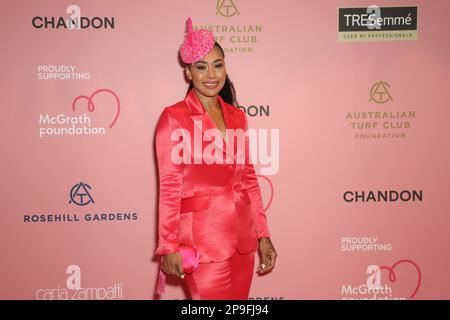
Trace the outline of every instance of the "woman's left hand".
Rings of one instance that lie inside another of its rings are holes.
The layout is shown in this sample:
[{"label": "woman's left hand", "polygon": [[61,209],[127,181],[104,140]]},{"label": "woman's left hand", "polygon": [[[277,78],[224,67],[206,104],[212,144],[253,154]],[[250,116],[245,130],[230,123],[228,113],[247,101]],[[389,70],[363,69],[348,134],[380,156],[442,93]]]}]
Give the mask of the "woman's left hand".
[{"label": "woman's left hand", "polygon": [[264,237],[259,239],[260,264],[257,270],[258,273],[262,274],[266,273],[270,271],[275,267],[275,263],[277,256],[276,250],[275,249],[269,237]]}]

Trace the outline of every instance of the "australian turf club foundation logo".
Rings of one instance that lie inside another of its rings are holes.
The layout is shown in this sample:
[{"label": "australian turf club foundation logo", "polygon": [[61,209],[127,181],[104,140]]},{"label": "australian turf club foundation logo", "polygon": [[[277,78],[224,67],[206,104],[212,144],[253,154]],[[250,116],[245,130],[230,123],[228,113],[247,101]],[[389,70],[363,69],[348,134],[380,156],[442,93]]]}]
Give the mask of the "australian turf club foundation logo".
[{"label": "australian turf club foundation logo", "polygon": [[114,283],[113,285],[106,287],[82,287],[81,274],[81,269],[79,265],[69,265],[66,269],[67,276],[65,286],[59,286],[52,288],[40,288],[35,291],[35,298],[38,300],[118,300],[123,299],[123,283]]},{"label": "australian turf club foundation logo", "polygon": [[403,259],[397,261],[391,265],[369,265],[366,270],[368,276],[365,283],[354,285],[352,284],[342,285],[341,290],[342,300],[399,300],[414,299],[417,295],[421,287],[422,279],[422,274],[420,268],[417,263],[412,260],[407,259]]},{"label": "australian turf club foundation logo", "polygon": [[[208,29],[214,33],[216,41],[219,42],[226,53],[241,54],[251,54],[257,50],[258,50],[258,42],[263,41],[264,35],[263,25],[257,21],[255,23],[252,16],[252,12],[240,10],[238,0],[217,0],[212,23],[205,25],[193,25],[194,30],[203,29]],[[244,18],[240,21],[249,21],[249,23],[235,23],[235,17]]]},{"label": "australian turf club foundation logo", "polygon": [[398,110],[397,106],[402,103],[398,101],[394,97],[392,85],[384,80],[379,80],[372,84],[368,91],[368,101],[369,105],[362,110],[356,111],[346,112],[345,118],[352,132],[355,139],[362,140],[377,140],[400,139],[405,139],[413,128],[414,121],[416,118],[416,112],[414,109],[404,110]]}]

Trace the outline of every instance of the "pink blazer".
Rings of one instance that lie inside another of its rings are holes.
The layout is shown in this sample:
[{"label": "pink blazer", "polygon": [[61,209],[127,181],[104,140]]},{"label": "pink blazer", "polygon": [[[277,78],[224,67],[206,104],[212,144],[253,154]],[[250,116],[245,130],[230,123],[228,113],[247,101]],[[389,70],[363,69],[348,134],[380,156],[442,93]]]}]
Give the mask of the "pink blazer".
[{"label": "pink blazer", "polygon": [[[205,133],[206,129],[218,129],[198,99],[193,88],[184,99],[171,106],[165,107],[158,122],[156,130],[156,148],[159,172],[159,211],[157,255],[176,252],[180,245],[195,246],[200,254],[200,263],[223,261],[231,257],[237,249],[241,253],[248,253],[258,250],[258,238],[270,236],[260,190],[253,164],[249,160],[248,135],[245,135],[245,145],[234,143],[233,149],[230,138],[229,143],[221,136],[222,146],[213,138],[206,142]],[[227,129],[242,129],[245,133],[248,127],[245,112],[225,102],[218,96]],[[175,129],[183,129],[193,141],[200,136],[201,143],[195,147],[190,141],[191,152],[185,154],[185,150],[176,149],[182,139],[172,141],[171,136]],[[213,144],[220,153],[224,160],[228,159],[231,163],[205,163],[208,158],[202,153]],[[173,152],[174,148],[188,161],[173,161]],[[245,150],[245,163],[237,160],[237,150]],[[198,153],[202,157],[199,164]],[[196,156],[194,150],[199,151]]]}]

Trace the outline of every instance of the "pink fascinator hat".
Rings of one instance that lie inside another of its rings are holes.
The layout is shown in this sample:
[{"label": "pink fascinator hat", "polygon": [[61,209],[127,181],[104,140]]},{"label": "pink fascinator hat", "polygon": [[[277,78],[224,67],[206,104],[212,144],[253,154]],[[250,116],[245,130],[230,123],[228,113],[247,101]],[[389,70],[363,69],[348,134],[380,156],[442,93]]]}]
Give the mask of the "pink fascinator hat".
[{"label": "pink fascinator hat", "polygon": [[189,16],[186,22],[186,34],[185,39],[183,43],[180,48],[180,54],[182,61],[186,64],[190,64],[194,63],[199,60],[207,54],[213,49],[215,42],[214,36],[212,32],[205,29],[193,30],[192,21]]}]

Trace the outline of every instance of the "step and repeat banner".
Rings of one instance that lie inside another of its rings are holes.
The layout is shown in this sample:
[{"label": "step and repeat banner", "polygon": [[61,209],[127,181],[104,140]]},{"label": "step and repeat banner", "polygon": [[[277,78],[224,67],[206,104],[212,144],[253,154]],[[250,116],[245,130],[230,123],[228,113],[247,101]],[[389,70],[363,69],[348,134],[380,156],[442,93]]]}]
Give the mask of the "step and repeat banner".
[{"label": "step and repeat banner", "polygon": [[[224,49],[228,74],[236,88],[239,106],[248,116],[251,135],[251,151],[260,184],[272,238],[278,253],[276,269],[263,276],[254,275],[250,300],[307,299],[450,299],[449,200],[450,174],[449,127],[450,41],[449,0],[381,1],[268,1],[246,0],[150,1],[18,1],[4,2],[1,14],[1,118],[2,181],[0,299],[160,299],[154,295],[160,260],[154,254],[157,238],[158,183],[154,141],[155,126],[163,108],[183,99],[188,87],[177,53],[185,34],[185,20],[191,15],[195,29],[209,28]],[[190,299],[184,284],[171,280],[162,299]]]}]

